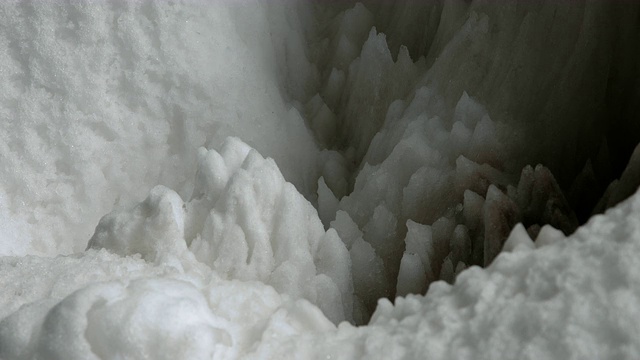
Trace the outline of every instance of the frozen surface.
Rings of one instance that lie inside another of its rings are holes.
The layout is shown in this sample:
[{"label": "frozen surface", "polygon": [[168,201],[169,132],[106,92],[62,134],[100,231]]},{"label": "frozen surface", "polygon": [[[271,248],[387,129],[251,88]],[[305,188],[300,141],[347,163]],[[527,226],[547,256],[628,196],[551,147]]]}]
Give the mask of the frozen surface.
[{"label": "frozen surface", "polygon": [[101,359],[374,358],[495,359],[639,358],[640,350],[640,220],[640,158],[639,3],[518,1],[497,5],[493,1],[386,2],[234,1],[20,1],[0,3],[0,359]]}]

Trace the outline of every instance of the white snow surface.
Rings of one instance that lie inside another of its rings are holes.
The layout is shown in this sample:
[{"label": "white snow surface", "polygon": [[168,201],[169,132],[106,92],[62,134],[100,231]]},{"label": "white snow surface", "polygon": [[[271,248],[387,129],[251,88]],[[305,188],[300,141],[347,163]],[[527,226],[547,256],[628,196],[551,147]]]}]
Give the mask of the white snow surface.
[{"label": "white snow surface", "polygon": [[570,185],[575,198],[601,179],[610,158],[597,116],[607,108],[602,98],[631,71],[624,45],[634,28],[625,22],[640,13],[640,6],[590,2],[569,3],[516,1],[499,6],[483,0],[424,3],[416,11],[411,2],[204,1],[200,0],[89,1],[13,0],[0,3],[0,359],[415,359],[637,359],[640,355],[640,196],[637,190],[640,146],[636,148],[625,171],[606,190],[595,209],[613,208],[580,226],[559,184]]},{"label": "white snow surface", "polygon": [[[336,327],[319,309],[308,301],[260,281],[225,279],[183,248],[182,253],[159,242],[154,250],[141,252],[143,257],[167,251],[163,260],[148,263],[139,255],[123,256],[104,250],[90,249],[82,254],[52,258],[32,257],[4,257],[0,263],[2,294],[0,332],[0,357],[4,359],[147,358],[161,359],[192,358],[309,358],[326,359],[377,358],[491,359],[496,357],[517,359],[610,358],[634,358],[640,351],[640,329],[636,321],[640,316],[640,265],[636,255],[640,250],[640,193],[603,215],[596,216],[569,238],[549,226],[542,228],[535,244],[521,225],[515,228],[507,241],[506,249],[487,269],[472,267],[461,273],[453,286],[441,281],[432,284],[426,296],[414,295],[396,299],[395,305],[385,299],[380,301],[369,325],[357,328],[345,321]],[[175,194],[163,188],[162,200],[169,205]],[[153,213],[162,216],[163,206],[159,204]],[[125,247],[112,244],[114,252],[122,252]],[[91,247],[98,246],[94,236]]]},{"label": "white snow surface", "polygon": [[536,240],[537,250],[523,228],[516,227],[508,240],[514,247],[508,252],[504,252],[487,268],[472,267],[461,273],[453,286],[440,281],[432,284],[426,296],[411,295],[395,299],[395,305],[386,299],[380,301],[369,326],[356,328],[343,324],[334,332],[291,338],[288,346],[276,345],[259,355],[271,358],[287,358],[291,352],[298,354],[313,354],[312,358],[436,359],[560,359],[564,358],[633,359],[640,353],[640,328],[636,321],[640,315],[640,276],[637,271],[640,265],[636,255],[640,249],[640,222],[636,219],[640,208],[640,193],[604,215],[595,216],[568,239],[550,227],[543,228]]},{"label": "white snow surface", "polygon": [[0,212],[12,220],[0,229],[0,254],[9,255],[72,253],[83,250],[100,217],[116,206],[130,206],[144,199],[148,191],[157,184],[169,186],[185,198],[191,194],[198,147],[208,144],[220,144],[229,136],[238,136],[264,154],[277,160],[286,177],[304,192],[308,186],[315,186],[315,154],[318,150],[299,113],[281,97],[283,78],[292,83],[307,81],[304,69],[291,78],[278,67],[278,57],[289,57],[299,50],[294,41],[287,41],[287,53],[282,53],[280,42],[303,31],[300,24],[284,21],[293,7],[270,7],[264,2],[246,1],[236,6],[221,2],[163,1],[4,1],[0,8],[2,53],[0,78],[3,126],[0,130],[0,150],[2,187],[0,191]]}]

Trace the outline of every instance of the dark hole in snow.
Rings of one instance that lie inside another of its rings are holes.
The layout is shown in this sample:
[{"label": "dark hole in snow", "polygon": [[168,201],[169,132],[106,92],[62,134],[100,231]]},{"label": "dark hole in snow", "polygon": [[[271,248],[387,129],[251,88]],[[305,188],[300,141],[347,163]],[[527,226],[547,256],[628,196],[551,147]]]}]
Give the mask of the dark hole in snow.
[{"label": "dark hole in snow", "polygon": [[[640,183],[640,149],[631,157],[640,139],[640,66],[637,6],[603,3],[588,5],[556,3],[536,13],[534,3],[496,4],[473,2],[366,2],[352,6],[342,3],[317,7],[337,18],[325,30],[333,39],[316,60],[322,75],[320,94],[307,102],[306,114],[319,142],[341,156],[328,157],[318,193],[318,210],[326,227],[334,227],[350,249],[362,240],[373,249],[368,259],[352,255],[356,292],[368,313],[374,310],[376,298],[425,292],[430,282],[440,279],[452,282],[460,271],[471,265],[487,266],[499,254],[512,228],[520,222],[534,241],[543,226],[550,225],[568,235],[595,214],[600,213],[634,193]],[[335,168],[347,175],[348,191],[337,179]],[[569,19],[560,23],[552,20],[563,16]]]}]

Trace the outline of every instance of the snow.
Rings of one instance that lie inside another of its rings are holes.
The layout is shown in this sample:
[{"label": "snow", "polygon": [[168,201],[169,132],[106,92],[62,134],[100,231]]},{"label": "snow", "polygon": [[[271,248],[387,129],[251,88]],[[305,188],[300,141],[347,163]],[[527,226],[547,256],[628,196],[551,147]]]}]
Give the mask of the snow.
[{"label": "snow", "polygon": [[[486,269],[472,267],[461,273],[453,286],[441,282],[433,283],[425,297],[413,295],[396,299],[394,306],[387,300],[381,300],[369,326],[357,328],[341,325],[336,332],[328,333],[319,340],[306,337],[296,337],[290,340],[295,351],[315,353],[315,358],[403,358],[463,359],[472,358],[488,359],[495,358],[531,359],[542,358],[634,358],[640,350],[637,340],[640,333],[636,321],[640,313],[636,304],[640,297],[637,254],[640,249],[640,225],[636,218],[640,205],[640,196],[636,195],[618,207],[592,219],[572,236],[549,242],[535,250],[525,230],[518,225],[510,236],[509,244],[518,243],[510,252],[504,252]],[[269,357],[287,356],[284,352],[276,351],[260,354]],[[549,232],[543,231],[535,243],[542,242]]]},{"label": "snow", "polygon": [[89,250],[80,256],[48,258],[2,258],[2,320],[0,324],[0,357],[4,359],[29,358],[55,359],[152,358],[156,359],[195,358],[238,358],[264,338],[283,336],[315,331],[324,331],[335,328],[318,309],[307,302],[278,294],[273,288],[262,283],[220,279],[207,268],[184,270],[167,263],[153,266],[137,257],[123,257],[103,251]]},{"label": "snow", "polygon": [[[238,136],[263,153],[279,161],[283,173],[304,193],[310,193],[316,184],[315,155],[318,150],[298,111],[279,96],[286,80],[292,86],[312,75],[312,69],[292,67],[287,71],[302,71],[290,76],[277,67],[282,52],[267,45],[302,32],[301,25],[278,20],[294,9],[286,7],[276,9],[259,2],[246,2],[243,6],[167,1],[81,2],[58,3],[54,1],[30,2],[13,1],[3,4],[1,13],[3,58],[0,82],[2,87],[2,116],[5,120],[0,134],[2,150],[2,212],[12,219],[12,226],[0,228],[0,253],[6,255],[42,254],[47,256],[82,251],[100,218],[116,205],[126,207],[141,201],[153,186],[160,184],[175,189],[184,199],[190,195],[198,147],[208,144],[220,144],[229,136]],[[286,42],[292,57],[299,51],[293,42]],[[257,31],[237,26],[244,22],[253,23]]]},{"label": "snow", "polygon": [[637,358],[640,354],[640,261],[640,192],[639,78],[636,45],[639,4],[596,2],[518,2],[497,5],[487,0],[430,2],[187,1],[177,0],[67,2],[14,0],[0,4],[0,202],[0,359],[200,359],[373,358],[492,359]]},{"label": "snow", "polygon": [[193,262],[205,264],[215,273],[225,278],[247,281],[258,280],[273,287],[280,293],[307,299],[319,306],[333,322],[351,320],[353,286],[351,281],[347,249],[333,229],[325,232],[314,208],[282,176],[273,160],[262,158],[258,153],[236,138],[227,138],[220,151],[200,149],[198,171],[192,198],[186,203],[172,190],[159,186],[152,189],[148,198],[131,210],[115,211],[102,218],[88,244],[88,249],[106,249],[121,256],[138,255],[150,263],[178,263],[180,267],[194,267]]}]

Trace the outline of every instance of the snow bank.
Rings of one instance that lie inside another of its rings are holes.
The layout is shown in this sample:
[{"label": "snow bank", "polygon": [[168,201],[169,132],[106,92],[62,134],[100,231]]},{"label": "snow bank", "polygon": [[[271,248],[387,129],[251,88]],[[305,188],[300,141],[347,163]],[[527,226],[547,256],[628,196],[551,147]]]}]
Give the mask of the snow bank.
[{"label": "snow bank", "polygon": [[312,358],[350,359],[355,358],[380,359],[407,359],[427,357],[431,359],[496,359],[635,358],[640,351],[640,330],[635,323],[640,316],[638,305],[640,298],[640,264],[634,259],[640,250],[640,223],[636,220],[640,206],[640,193],[636,193],[631,199],[602,215],[593,218],[573,235],[566,238],[558,231],[547,226],[543,228],[535,241],[538,247],[534,250],[533,242],[521,226],[512,231],[508,244],[513,244],[510,252],[504,252],[486,269],[472,267],[461,273],[453,286],[441,281],[432,284],[426,296],[413,295],[396,299],[394,304],[382,298],[368,326],[357,328],[341,324],[337,332],[293,337],[284,345],[270,347],[264,343],[256,358],[290,358],[289,354],[313,354]]},{"label": "snow bank", "polygon": [[640,225],[636,219],[640,206],[640,193],[617,207],[595,218],[568,238],[549,226],[543,227],[534,244],[522,226],[516,227],[507,242],[509,252],[502,252],[487,269],[473,267],[461,273],[453,286],[441,281],[432,284],[427,295],[397,298],[394,306],[386,298],[380,301],[369,325],[358,328],[343,322],[337,329],[316,307],[304,300],[295,300],[260,282],[222,279],[203,264],[193,261],[190,268],[166,261],[152,264],[136,256],[124,257],[101,250],[90,250],[78,256],[50,258],[1,258],[2,282],[0,337],[0,357],[5,358],[229,358],[372,358],[376,359],[428,357],[437,359],[458,358],[533,358],[564,359],[568,357],[633,358],[640,350],[636,321],[640,315],[640,267],[634,258],[640,249]]},{"label": "snow bank", "polygon": [[[229,138],[219,151],[200,149],[198,173],[192,198],[185,203],[173,190],[160,186],[152,189],[148,198],[133,209],[114,211],[102,219],[89,243],[87,252],[69,257],[43,258],[1,258],[3,312],[0,316],[0,358],[164,358],[238,358],[261,340],[304,332],[336,329],[333,324],[352,319],[353,292],[348,251],[334,230],[325,231],[315,209],[292,185],[284,180],[273,160],[263,158],[252,148],[235,138]],[[22,282],[22,278],[35,271],[46,275]]]},{"label": "snow bank", "polygon": [[147,192],[157,184],[168,186],[187,198],[192,190],[197,148],[206,144],[221,144],[227,136],[238,136],[264,154],[275,159],[288,179],[307,195],[316,190],[316,146],[299,112],[282,95],[290,89],[304,100],[303,84],[312,84],[315,70],[298,55],[304,52],[304,27],[296,20],[306,11],[302,5],[270,6],[263,2],[247,1],[240,5],[224,2],[160,1],[89,2],[11,1],[0,5],[0,53],[0,115],[3,120],[0,130],[0,210],[6,225],[0,228],[0,254],[11,255],[69,253],[82,250],[101,216],[116,206],[128,207],[142,200]]},{"label": "snow bank", "polygon": [[[187,275],[183,270],[170,265],[151,265],[136,257],[122,257],[102,251],[89,250],[80,256],[48,258],[1,258],[0,267],[3,275],[0,281],[3,291],[1,296],[0,357],[4,359],[32,358],[45,359],[104,359],[127,358],[146,359],[241,358],[242,354],[264,339],[288,336],[298,333],[330,330],[335,328],[317,308],[305,301],[278,294],[274,289],[258,282],[223,281],[209,271],[201,272],[191,270]],[[33,278],[34,270],[40,275]]]},{"label": "snow bank", "polygon": [[269,1],[215,2],[149,0],[83,2],[11,1],[0,6],[0,190],[0,359],[146,358],[497,358],[636,358],[638,353],[639,269],[632,256],[640,250],[640,194],[578,229],[578,221],[616,204],[637,190],[639,154],[637,40],[639,5],[607,2],[513,2],[499,6],[485,0],[418,3]]},{"label": "snow bank", "polygon": [[346,248],[334,230],[325,231],[313,206],[297,192],[294,186],[284,180],[273,160],[263,158],[254,150],[236,138],[228,138],[219,151],[200,149],[198,173],[192,198],[185,204],[173,190],[162,187],[155,187],[146,200],[131,210],[116,211],[102,218],[87,248],[108,250],[122,256],[139,254],[144,259],[153,263],[198,261],[209,266],[213,272],[225,278],[245,281],[256,280],[272,286],[280,293],[286,293],[295,298],[306,298],[321,308],[328,317],[336,323],[346,319],[351,320],[353,305],[352,295],[353,287],[350,272],[351,265]]}]

